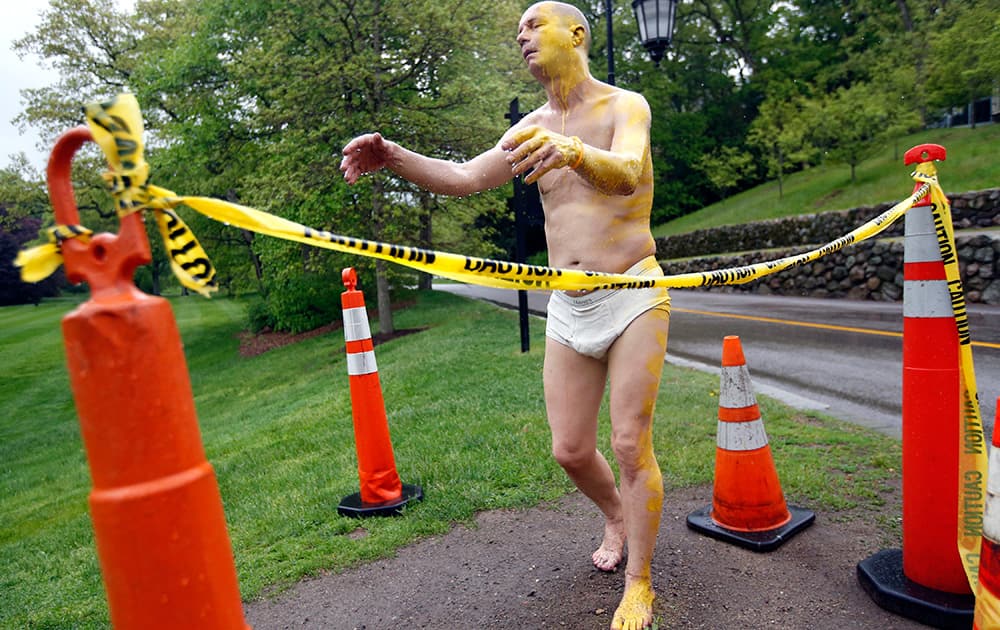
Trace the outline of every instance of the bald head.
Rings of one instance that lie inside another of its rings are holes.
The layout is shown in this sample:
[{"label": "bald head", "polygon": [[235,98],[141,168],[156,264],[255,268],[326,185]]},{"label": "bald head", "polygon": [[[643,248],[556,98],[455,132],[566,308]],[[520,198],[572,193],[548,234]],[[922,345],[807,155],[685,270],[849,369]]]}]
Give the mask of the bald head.
[{"label": "bald head", "polygon": [[582,12],[576,7],[567,3],[547,0],[545,1],[536,3],[527,9],[523,15],[527,15],[531,12],[540,8],[544,8],[564,21],[564,23],[571,26],[578,25],[582,27],[584,31],[583,52],[589,52],[591,43],[591,31],[586,19]]}]

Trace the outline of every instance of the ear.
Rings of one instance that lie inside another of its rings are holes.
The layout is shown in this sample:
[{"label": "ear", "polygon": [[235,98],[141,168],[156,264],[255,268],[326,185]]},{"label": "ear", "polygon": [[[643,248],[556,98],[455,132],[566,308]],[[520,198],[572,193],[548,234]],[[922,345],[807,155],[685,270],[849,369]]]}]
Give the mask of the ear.
[{"label": "ear", "polygon": [[574,46],[579,46],[583,44],[585,40],[586,31],[583,25],[577,24],[570,27],[573,34],[572,41]]}]

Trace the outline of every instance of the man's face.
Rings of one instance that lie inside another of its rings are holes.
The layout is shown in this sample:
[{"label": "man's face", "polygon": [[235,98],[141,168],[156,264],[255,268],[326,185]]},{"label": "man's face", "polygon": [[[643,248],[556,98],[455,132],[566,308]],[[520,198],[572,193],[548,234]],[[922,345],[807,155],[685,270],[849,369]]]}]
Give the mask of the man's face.
[{"label": "man's face", "polygon": [[521,49],[522,55],[530,69],[553,69],[554,64],[565,63],[567,52],[573,51],[573,32],[565,17],[550,3],[538,3],[529,8],[523,15],[518,26],[517,42]]}]

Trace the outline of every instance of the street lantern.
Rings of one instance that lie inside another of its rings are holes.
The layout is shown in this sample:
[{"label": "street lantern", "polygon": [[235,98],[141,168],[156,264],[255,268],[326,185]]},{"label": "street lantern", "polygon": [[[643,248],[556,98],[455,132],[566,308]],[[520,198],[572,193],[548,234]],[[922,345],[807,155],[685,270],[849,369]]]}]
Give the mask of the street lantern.
[{"label": "street lantern", "polygon": [[674,26],[677,0],[633,0],[632,4],[642,43],[649,53],[653,61],[658,65],[663,57],[665,49],[670,45]]}]

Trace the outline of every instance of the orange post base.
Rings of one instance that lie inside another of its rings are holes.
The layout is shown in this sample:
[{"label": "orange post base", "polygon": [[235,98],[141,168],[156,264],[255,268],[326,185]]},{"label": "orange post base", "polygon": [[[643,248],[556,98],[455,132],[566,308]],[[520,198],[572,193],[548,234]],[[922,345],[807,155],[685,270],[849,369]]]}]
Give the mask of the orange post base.
[{"label": "orange post base", "polygon": [[[215,474],[204,455],[182,343],[168,302],[142,293],[131,282],[135,268],[151,259],[140,212],[124,215],[118,235],[100,234],[87,241],[72,239],[61,244],[68,279],[75,283],[87,281],[93,297],[63,319],[67,364],[93,484],[90,505],[98,554],[113,626],[117,629],[153,630],[182,628],[245,629],[233,558]],[[79,224],[70,175],[71,160],[76,150],[92,136],[85,127],[66,132],[56,143],[48,167],[49,190],[58,224]]]},{"label": "orange post base", "polygon": [[110,301],[87,302],[63,320],[69,371],[93,482],[90,504],[98,554],[114,628],[159,629],[190,627],[246,629],[220,494],[212,466],[205,460],[180,339],[167,301],[138,293]]}]

